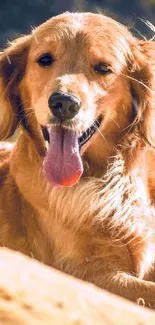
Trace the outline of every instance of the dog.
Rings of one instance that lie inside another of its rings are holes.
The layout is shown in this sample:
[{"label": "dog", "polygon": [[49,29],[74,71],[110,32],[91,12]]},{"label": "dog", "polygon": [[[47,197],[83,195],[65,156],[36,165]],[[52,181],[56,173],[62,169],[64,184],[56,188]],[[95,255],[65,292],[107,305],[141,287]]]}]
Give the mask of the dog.
[{"label": "dog", "polygon": [[[155,104],[154,85],[155,45],[153,41],[137,40],[127,28],[111,18],[100,14],[86,13],[64,13],[49,20],[33,30],[31,35],[23,36],[12,42],[0,55],[0,80],[1,116],[0,137],[1,141],[0,162],[0,245],[20,251],[62,271],[89,282],[130,300],[155,308],[154,264],[155,260],[155,213],[154,209],[155,197]],[[5,140],[12,136],[18,127],[22,130],[15,144],[8,144]]]}]

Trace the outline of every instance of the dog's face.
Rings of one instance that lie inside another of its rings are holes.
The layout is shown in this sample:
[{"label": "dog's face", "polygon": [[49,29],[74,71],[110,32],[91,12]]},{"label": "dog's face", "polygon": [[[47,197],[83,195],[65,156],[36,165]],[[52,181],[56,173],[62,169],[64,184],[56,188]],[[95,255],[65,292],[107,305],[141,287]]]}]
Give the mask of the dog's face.
[{"label": "dog's face", "polygon": [[[111,119],[115,118],[124,126],[125,121],[128,116],[128,109],[131,105],[131,99],[128,79],[122,76],[122,72],[127,73],[127,68],[126,57],[131,55],[127,40],[122,38],[123,34],[119,26],[109,19],[94,15],[65,14],[52,19],[34,31],[30,49],[28,55],[26,72],[21,85],[23,91],[23,100],[29,99],[29,105],[35,109],[36,115],[39,122],[44,125],[52,122],[60,124],[60,120],[64,126],[74,128],[80,135],[89,128],[100,114],[104,113],[104,120],[109,115]],[[129,107],[124,108],[123,121],[120,111],[122,104]],[[25,87],[27,91],[24,93]],[[62,108],[58,107],[62,105]]]},{"label": "dog's face", "polygon": [[[58,185],[69,186],[77,182],[83,172],[82,155],[95,168],[102,169],[108,157],[113,154],[116,146],[130,129],[130,125],[137,119],[142,120],[141,114],[151,102],[147,102],[147,96],[151,99],[149,89],[152,81],[153,69],[146,67],[146,60],[149,54],[145,55],[144,43],[138,42],[124,27],[108,17],[92,14],[72,14],[68,13],[53,18],[33,31],[32,35],[18,42],[3,55],[1,73],[6,75],[7,70],[10,78],[15,74],[14,82],[11,78],[11,88],[12,94],[9,99],[15,102],[17,98],[20,103],[15,104],[20,107],[20,116],[22,106],[22,118],[27,119],[24,126],[35,123],[31,120],[31,115],[35,114],[36,122],[43,126],[46,133],[45,138],[49,140],[49,144],[43,166],[44,173],[49,181]],[[9,75],[9,64],[14,65]],[[5,56],[11,62],[4,63]],[[18,84],[18,89],[14,90],[14,84]],[[34,127],[30,125],[27,129],[28,131]],[[6,78],[2,85],[6,86]]]}]

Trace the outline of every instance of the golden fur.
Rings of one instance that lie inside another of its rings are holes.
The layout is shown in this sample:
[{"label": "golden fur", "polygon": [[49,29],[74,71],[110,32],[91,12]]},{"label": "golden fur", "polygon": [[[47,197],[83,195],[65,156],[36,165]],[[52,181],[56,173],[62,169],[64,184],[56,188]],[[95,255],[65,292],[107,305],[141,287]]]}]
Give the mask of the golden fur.
[{"label": "golden fur", "polygon": [[[154,212],[155,190],[154,148],[155,142],[155,104],[154,87],[155,46],[153,41],[144,41],[136,39],[125,27],[110,18],[100,15],[87,13],[76,14],[66,13],[51,19],[34,30],[31,35],[19,38],[0,54],[0,80],[1,116],[0,137],[3,141],[14,133],[19,124],[22,128],[22,132],[15,146],[2,143],[0,154],[0,244],[23,252],[63,271],[90,282],[133,301],[140,301],[154,309],[155,303],[154,265],[155,257]],[[81,149],[84,171],[80,181],[72,187],[58,188],[49,184],[42,173],[43,160],[46,154],[45,142],[40,126],[55,122],[48,106],[48,98],[54,91],[70,92],[76,95],[82,101],[82,107],[77,117],[63,126],[84,132],[101,113],[103,117],[101,126],[91,139]],[[39,66],[36,61],[39,56],[50,51],[56,60],[51,67],[45,68]],[[107,62],[113,72],[104,76],[95,73],[92,67],[99,62]]]}]

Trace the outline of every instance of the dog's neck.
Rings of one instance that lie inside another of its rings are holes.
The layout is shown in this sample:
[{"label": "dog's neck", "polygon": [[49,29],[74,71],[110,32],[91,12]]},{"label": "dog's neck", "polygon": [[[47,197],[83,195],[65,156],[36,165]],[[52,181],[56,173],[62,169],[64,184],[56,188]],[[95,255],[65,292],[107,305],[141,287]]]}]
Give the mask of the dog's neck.
[{"label": "dog's neck", "polygon": [[[38,152],[36,145],[26,133],[23,133],[19,138],[15,147],[12,153],[11,162],[11,172],[19,188],[26,200],[30,200],[28,199],[31,198],[31,205],[32,201],[36,209],[39,203],[43,210],[47,211],[49,208],[49,199],[51,186],[47,184],[47,182],[44,177],[42,171],[43,158]],[[144,187],[144,184],[147,184],[147,175],[144,171],[145,157],[145,150],[142,155],[143,165],[140,159],[130,172],[127,179],[136,185],[137,181],[141,182],[141,186],[142,191],[145,191],[145,197],[147,197],[147,188]],[[87,180],[93,179],[93,183],[96,177],[96,183],[100,179],[104,179],[109,171],[109,167],[107,173],[107,159],[105,165],[103,162],[103,169],[100,168],[97,172],[93,173],[93,163],[90,164],[90,166],[86,166],[86,171],[81,179],[78,184],[79,188],[82,183],[82,187],[86,176]],[[109,159],[109,166],[113,166],[115,172],[115,176],[122,177],[122,181],[124,178],[124,165],[120,174],[120,169],[118,169],[118,176],[117,173],[117,169],[115,165],[118,164],[118,160],[122,161],[118,157]],[[73,187],[68,189],[64,187],[63,191],[68,191],[73,192]],[[87,161],[88,160],[84,160],[85,165]],[[98,168],[95,165],[94,168]]]}]

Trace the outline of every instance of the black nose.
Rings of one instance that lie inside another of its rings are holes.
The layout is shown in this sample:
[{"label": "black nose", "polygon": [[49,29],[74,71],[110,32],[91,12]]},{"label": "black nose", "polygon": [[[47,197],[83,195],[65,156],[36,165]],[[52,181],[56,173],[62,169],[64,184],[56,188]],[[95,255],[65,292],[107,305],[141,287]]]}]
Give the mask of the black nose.
[{"label": "black nose", "polygon": [[54,116],[55,116],[61,120],[72,119],[78,112],[80,108],[81,104],[80,100],[74,95],[58,93],[53,93],[50,97],[48,101],[49,108],[50,108]]}]

